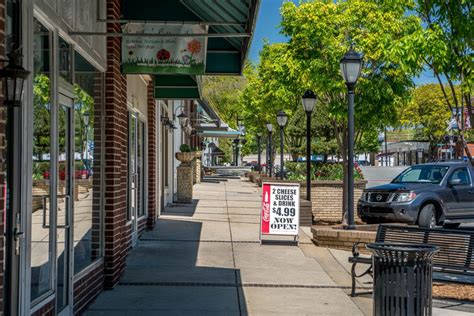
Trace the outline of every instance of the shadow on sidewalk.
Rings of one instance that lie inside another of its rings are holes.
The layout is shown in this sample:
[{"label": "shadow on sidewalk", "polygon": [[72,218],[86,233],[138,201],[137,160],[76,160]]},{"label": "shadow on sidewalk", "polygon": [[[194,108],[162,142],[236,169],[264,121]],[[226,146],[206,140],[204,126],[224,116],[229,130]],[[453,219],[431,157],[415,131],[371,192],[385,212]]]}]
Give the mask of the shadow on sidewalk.
[{"label": "shadow on sidewalk", "polygon": [[[209,240],[204,236],[213,234],[212,227],[206,227],[207,231],[203,231],[203,224],[199,222],[159,218],[155,229],[144,233],[138,245],[130,253],[127,260],[126,270],[117,287],[113,290],[102,293],[85,315],[131,315],[137,313],[141,313],[145,315],[165,314],[189,314],[244,315],[248,314],[243,290],[241,284],[240,270],[235,268],[232,245],[229,241],[221,240]],[[137,302],[146,302],[146,304],[137,304]],[[206,242],[199,241],[206,238]]]}]

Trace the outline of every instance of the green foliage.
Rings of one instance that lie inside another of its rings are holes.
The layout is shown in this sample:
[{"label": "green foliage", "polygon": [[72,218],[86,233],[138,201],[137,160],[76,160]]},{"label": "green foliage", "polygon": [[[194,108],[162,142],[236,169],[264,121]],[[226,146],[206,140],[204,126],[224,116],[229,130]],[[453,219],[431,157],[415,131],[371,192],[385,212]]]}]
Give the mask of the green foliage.
[{"label": "green foliage", "polygon": [[181,153],[182,152],[192,152],[192,150],[190,146],[186,144],[182,144],[179,149]]},{"label": "green foliage", "polygon": [[[411,69],[418,71],[427,68],[433,72],[443,96],[445,105],[452,111],[461,112],[463,106],[467,107],[472,123],[472,95],[474,79],[474,74],[472,70],[473,60],[473,12],[473,2],[464,0],[452,0],[448,1],[440,0],[415,0],[413,13],[418,15],[418,27],[414,31],[406,35],[391,48],[391,53],[399,58],[403,69],[407,71]],[[457,93],[459,82],[462,93]],[[469,150],[465,152],[470,156]],[[461,135],[465,135],[462,130]]]},{"label": "green foliage", "polygon": [[33,155],[37,157],[37,160],[42,160],[44,155],[50,153],[50,123],[51,119],[50,106],[51,108],[50,99],[50,82],[49,77],[43,74],[39,74],[33,78],[33,109],[34,113],[33,120]]},{"label": "green foliage", "polygon": [[33,165],[33,180],[40,180],[44,178],[44,174],[46,171],[50,171],[50,162],[48,161],[44,161],[46,162],[34,162]]},{"label": "green foliage", "polygon": [[413,96],[411,102],[407,103],[405,107],[400,108],[401,124],[412,128],[416,131],[416,136],[421,139],[426,140],[430,142],[430,146],[433,151],[437,144],[441,142],[443,137],[446,133],[447,122],[451,119],[451,113],[449,109],[446,105],[445,99],[439,85],[435,84],[430,84],[418,87],[413,92]]},{"label": "green foliage", "polygon": [[291,2],[285,3],[282,8],[282,20],[283,34],[291,38],[286,55],[298,74],[301,86],[315,90],[318,96],[316,111],[325,112],[325,120],[332,126],[341,152],[344,156],[346,146],[344,142],[346,131],[347,103],[345,96],[346,88],[339,71],[339,62],[351,42],[363,55],[365,64],[357,86],[356,97],[356,144],[360,143],[366,132],[372,132],[385,125],[394,125],[397,119],[395,108],[407,101],[409,88],[412,83],[409,74],[401,70],[399,63],[386,52],[389,46],[414,28],[417,24],[410,18],[405,16],[403,11],[376,1],[317,1],[302,3],[298,6]]},{"label": "green foliage", "polygon": [[[344,171],[343,164],[339,163],[329,163],[325,164],[321,163],[311,163],[311,180],[343,180],[344,176]],[[288,179],[293,180],[306,180],[306,162],[288,162],[284,164],[288,174]],[[356,169],[354,171],[354,179],[359,180],[363,179],[363,175]]]}]

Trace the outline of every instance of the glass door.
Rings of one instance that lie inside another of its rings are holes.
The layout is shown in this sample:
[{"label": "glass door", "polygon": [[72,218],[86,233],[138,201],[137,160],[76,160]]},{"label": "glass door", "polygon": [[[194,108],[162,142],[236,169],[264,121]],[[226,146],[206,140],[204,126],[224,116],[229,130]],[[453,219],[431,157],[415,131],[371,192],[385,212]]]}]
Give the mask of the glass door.
[{"label": "glass door", "polygon": [[57,213],[56,236],[56,248],[57,272],[56,283],[57,313],[70,314],[71,310],[72,288],[72,271],[71,267],[72,247],[71,225],[73,198],[74,165],[73,134],[74,129],[73,120],[73,98],[59,93],[58,120],[58,161],[57,184]]},{"label": "glass door", "polygon": [[139,183],[138,166],[138,144],[137,140],[138,132],[138,119],[136,113],[129,112],[129,118],[128,125],[129,123],[128,148],[128,220],[130,220],[132,225],[132,245],[134,246],[137,242],[137,232],[138,198]]}]

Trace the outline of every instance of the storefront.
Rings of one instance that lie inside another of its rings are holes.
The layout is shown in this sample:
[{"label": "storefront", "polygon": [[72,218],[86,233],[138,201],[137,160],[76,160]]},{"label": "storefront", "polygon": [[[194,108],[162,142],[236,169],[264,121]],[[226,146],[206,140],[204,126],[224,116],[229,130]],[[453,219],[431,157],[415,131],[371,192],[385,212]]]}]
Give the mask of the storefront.
[{"label": "storefront", "polygon": [[[81,314],[90,302],[104,289],[113,288],[123,274],[127,253],[137,243],[144,229],[153,228],[162,207],[173,202],[175,189],[174,154],[181,143],[186,142],[196,148],[202,140],[192,128],[187,133],[175,128],[177,109],[182,105],[192,121],[197,113],[194,100],[200,98],[197,76],[164,76],[130,73],[124,75],[121,43],[122,17],[133,18],[134,11],[128,0],[43,0],[23,1],[5,0],[0,5],[0,11],[5,17],[6,47],[0,46],[0,55],[20,46],[23,57],[21,64],[29,73],[24,86],[21,105],[16,107],[0,107],[0,151],[4,164],[0,173],[4,216],[1,224],[4,230],[3,267],[0,274],[4,279],[0,307],[6,315],[64,315]],[[242,38],[225,41],[216,38],[208,43],[206,73],[240,73],[249,42],[257,1],[250,1],[252,5],[239,4],[239,9],[246,9],[249,13],[241,17],[237,31],[244,33]],[[198,15],[189,15],[192,0],[186,6],[178,5],[184,20],[189,19],[196,24]],[[175,13],[175,9],[161,12],[166,17]],[[204,14],[202,4],[193,8]],[[216,26],[216,31],[225,32],[226,28]],[[217,25],[234,22],[217,21]],[[191,49],[197,53],[198,46]],[[167,20],[162,16],[159,21]]]}]

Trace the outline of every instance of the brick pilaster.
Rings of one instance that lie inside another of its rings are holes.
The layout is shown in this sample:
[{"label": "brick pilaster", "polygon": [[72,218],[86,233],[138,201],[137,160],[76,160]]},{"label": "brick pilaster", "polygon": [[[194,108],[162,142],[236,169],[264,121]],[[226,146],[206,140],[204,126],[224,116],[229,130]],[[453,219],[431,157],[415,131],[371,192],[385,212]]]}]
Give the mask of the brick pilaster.
[{"label": "brick pilaster", "polygon": [[147,228],[152,229],[155,225],[156,221],[157,197],[156,183],[157,175],[157,153],[156,146],[157,142],[156,137],[156,124],[157,126],[156,117],[157,108],[156,110],[154,95],[154,83],[152,81],[148,83],[147,108],[148,136],[148,207]]},{"label": "brick pilaster", "polygon": [[[5,107],[0,107],[0,231],[3,232],[4,230],[5,195],[4,194],[5,190],[6,164],[5,165],[6,157],[6,111]],[[5,243],[3,234],[0,234],[0,315],[3,315],[4,307],[4,290],[3,286],[4,282],[4,251]],[[0,0],[0,36],[2,39],[0,43],[0,57],[4,59],[5,53],[5,41],[4,43],[6,29],[5,16],[5,0]],[[3,103],[3,88],[0,83],[0,103]]]},{"label": "brick pilaster", "polygon": [[[126,77],[121,74],[120,64],[121,50],[121,38],[107,37],[107,70],[105,76],[105,141],[104,145],[105,153],[104,187],[105,237],[105,286],[109,288],[114,286],[118,281],[124,269],[125,259],[130,243],[130,236],[126,226],[127,162],[127,112]],[[107,19],[119,20],[121,16],[121,0],[107,0]],[[120,25],[116,23],[107,23],[107,32],[121,32]]]}]

